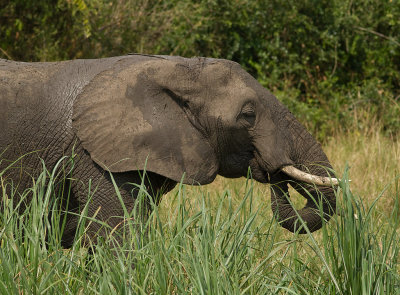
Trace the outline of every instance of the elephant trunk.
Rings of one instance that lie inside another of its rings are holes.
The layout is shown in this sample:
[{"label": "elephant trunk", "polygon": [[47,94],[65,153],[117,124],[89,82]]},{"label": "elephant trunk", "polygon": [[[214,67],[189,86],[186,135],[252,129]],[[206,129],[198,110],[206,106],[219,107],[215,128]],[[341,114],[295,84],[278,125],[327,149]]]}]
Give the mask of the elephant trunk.
[{"label": "elephant trunk", "polygon": [[[321,228],[323,223],[328,221],[333,214],[336,206],[334,193],[332,188],[320,187],[305,187],[305,184],[300,184],[294,183],[292,179],[282,178],[281,182],[280,180],[271,182],[271,193],[272,209],[279,223],[285,228],[292,232],[296,232],[300,228],[299,233],[303,234],[307,232],[299,219],[300,216],[311,232],[315,231]],[[289,201],[288,185],[289,183],[308,200],[305,207],[296,211],[292,206]],[[322,211],[320,208],[320,203],[322,206]]]},{"label": "elephant trunk", "polygon": [[[294,161],[296,168],[292,166],[288,166],[283,168],[275,175],[271,177],[271,193],[272,209],[279,223],[285,228],[292,232],[306,233],[307,232],[299,219],[300,216],[311,232],[320,229],[323,223],[329,220],[331,216],[335,213],[336,203],[334,189],[334,185],[338,185],[338,180],[334,178],[330,178],[329,171],[332,168],[326,156],[321,147],[302,125],[295,120],[291,122],[291,131],[288,139],[292,141],[291,157]],[[299,210],[294,209],[289,200],[288,185],[289,184],[304,197],[308,200],[305,207]]]}]

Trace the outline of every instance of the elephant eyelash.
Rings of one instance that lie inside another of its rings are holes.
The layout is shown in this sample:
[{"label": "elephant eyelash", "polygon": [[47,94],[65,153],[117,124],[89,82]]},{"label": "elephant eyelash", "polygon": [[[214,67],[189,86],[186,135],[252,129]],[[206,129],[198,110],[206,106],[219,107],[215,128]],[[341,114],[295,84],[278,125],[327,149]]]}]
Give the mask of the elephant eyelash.
[{"label": "elephant eyelash", "polygon": [[241,115],[246,118],[255,117],[255,111],[253,110],[247,110],[249,111],[242,112]]},{"label": "elephant eyelash", "polygon": [[250,116],[254,116],[255,114],[255,107],[253,103],[252,102],[248,102],[244,104],[242,108],[240,113],[241,115]]}]

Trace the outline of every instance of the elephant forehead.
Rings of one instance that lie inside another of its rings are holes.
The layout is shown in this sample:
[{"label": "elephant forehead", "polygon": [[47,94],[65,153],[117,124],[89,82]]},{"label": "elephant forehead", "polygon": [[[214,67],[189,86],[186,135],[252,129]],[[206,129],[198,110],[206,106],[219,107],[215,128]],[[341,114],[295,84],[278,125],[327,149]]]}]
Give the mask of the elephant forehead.
[{"label": "elephant forehead", "polygon": [[236,118],[241,109],[246,102],[251,102],[256,104],[257,100],[257,93],[251,88],[237,75],[233,74],[229,82],[225,85],[221,85],[217,83],[212,83],[209,87],[205,88],[205,98],[208,111],[208,114],[213,117],[220,117],[228,119]]},{"label": "elephant forehead", "polygon": [[211,63],[201,68],[199,74],[199,81],[202,86],[211,85],[227,86],[234,77],[233,69],[230,64],[222,61],[218,61],[220,62]]}]

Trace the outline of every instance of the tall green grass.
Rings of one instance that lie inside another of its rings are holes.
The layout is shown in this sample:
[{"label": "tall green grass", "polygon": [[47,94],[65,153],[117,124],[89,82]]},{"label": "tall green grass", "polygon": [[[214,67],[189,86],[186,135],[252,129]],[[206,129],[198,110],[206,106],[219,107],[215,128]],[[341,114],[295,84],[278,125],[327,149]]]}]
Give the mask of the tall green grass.
[{"label": "tall green grass", "polygon": [[[82,212],[73,247],[63,250],[60,245],[63,220],[60,199],[55,188],[62,184],[63,174],[59,174],[58,168],[48,172],[43,165],[43,171],[20,197],[20,203],[14,202],[16,191],[2,179],[1,184],[2,209],[0,216],[0,293],[5,294],[172,294],[400,294],[399,254],[400,246],[400,215],[398,177],[387,184],[395,190],[394,202],[389,214],[379,211],[376,204],[380,202],[380,196],[370,205],[352,193],[348,180],[348,169],[344,171],[341,184],[337,191],[339,215],[334,216],[330,223],[317,233],[300,236],[287,233],[273,220],[269,207],[260,205],[256,198],[255,185],[251,179],[236,183],[232,188],[216,192],[204,187],[196,188],[195,200],[185,185],[180,185],[168,195],[170,208],[162,213],[156,206],[146,222],[138,222],[142,216],[136,216],[138,211],[126,212],[126,225],[122,233],[122,244],[112,236],[85,247],[81,243],[89,222],[96,222]],[[138,184],[140,189],[138,205],[149,198],[144,185]],[[21,213],[17,211],[22,201],[31,199]]]}]

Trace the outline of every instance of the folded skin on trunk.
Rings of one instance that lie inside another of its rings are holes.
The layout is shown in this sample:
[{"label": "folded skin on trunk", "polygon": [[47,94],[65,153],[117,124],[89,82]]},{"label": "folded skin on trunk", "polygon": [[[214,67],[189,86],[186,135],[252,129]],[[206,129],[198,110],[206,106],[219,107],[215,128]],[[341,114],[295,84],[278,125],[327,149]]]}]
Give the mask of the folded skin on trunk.
[{"label": "folded skin on trunk", "polygon": [[[282,226],[292,232],[298,232],[302,234],[307,232],[299,218],[299,215],[311,232],[320,229],[325,221],[326,223],[335,212],[336,204],[334,185],[337,184],[337,180],[333,179],[330,185],[318,186],[314,184],[308,184],[294,178],[281,170],[281,171],[271,177],[270,181],[271,185],[271,206],[277,220]],[[292,143],[291,154],[290,156],[293,160],[297,169],[316,176],[327,177],[332,177],[329,172],[333,169],[321,147],[306,129],[289,113],[287,117],[289,124],[288,140]],[[289,184],[307,200],[305,207],[296,211],[290,203],[289,198],[288,186]]]}]

